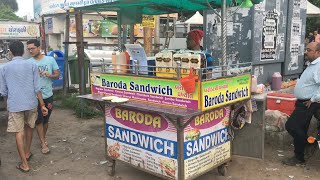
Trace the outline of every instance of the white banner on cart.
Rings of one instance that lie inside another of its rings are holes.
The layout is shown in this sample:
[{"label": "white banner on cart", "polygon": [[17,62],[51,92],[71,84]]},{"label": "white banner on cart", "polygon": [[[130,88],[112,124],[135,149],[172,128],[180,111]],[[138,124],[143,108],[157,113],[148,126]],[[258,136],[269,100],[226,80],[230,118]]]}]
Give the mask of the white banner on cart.
[{"label": "white banner on cart", "polygon": [[176,129],[170,121],[158,114],[140,111],[133,109],[124,108],[115,106],[115,107],[106,108],[106,135],[108,147],[107,150],[108,156],[126,162],[154,173],[173,178],[177,178],[178,171],[177,164],[177,134]]}]

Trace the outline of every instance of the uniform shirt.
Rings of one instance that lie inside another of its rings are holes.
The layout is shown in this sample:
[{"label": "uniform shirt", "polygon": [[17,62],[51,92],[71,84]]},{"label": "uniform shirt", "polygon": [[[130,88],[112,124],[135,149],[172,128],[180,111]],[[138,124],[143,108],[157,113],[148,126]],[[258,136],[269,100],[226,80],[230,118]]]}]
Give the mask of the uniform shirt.
[{"label": "uniform shirt", "polygon": [[297,99],[306,100],[310,99],[313,103],[314,102],[320,101],[320,58],[317,58],[317,59],[310,63],[306,69],[305,69],[297,83],[294,89],[294,94]]},{"label": "uniform shirt", "polygon": [[37,94],[41,89],[40,82],[40,78],[38,70],[36,65],[30,61],[26,60],[21,57],[14,57],[11,61],[5,64],[2,68],[0,72],[0,94],[7,97],[7,108],[9,112],[19,112],[33,109],[37,107],[38,103]]},{"label": "uniform shirt", "polygon": [[53,94],[52,81],[53,80],[49,78],[44,76],[43,73],[46,71],[50,72],[52,75],[54,70],[58,70],[59,68],[54,58],[50,56],[45,56],[43,59],[39,60],[33,59],[35,58],[30,58],[31,61],[35,63],[38,67],[39,72],[41,81],[41,89],[43,97],[43,99],[46,99],[52,96]]}]

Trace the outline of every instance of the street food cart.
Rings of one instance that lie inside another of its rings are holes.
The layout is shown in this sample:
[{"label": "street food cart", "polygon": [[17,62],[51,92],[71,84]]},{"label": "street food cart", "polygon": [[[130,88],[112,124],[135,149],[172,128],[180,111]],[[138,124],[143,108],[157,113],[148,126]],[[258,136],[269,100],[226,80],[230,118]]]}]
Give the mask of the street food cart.
[{"label": "street food cart", "polygon": [[[110,160],[109,173],[114,175],[115,161],[122,161],[142,170],[163,177],[171,179],[192,179],[209,171],[214,168],[218,167],[221,174],[225,173],[224,164],[231,159],[231,145],[229,131],[230,105],[236,102],[247,100],[251,95],[250,90],[251,74],[244,74],[214,79],[197,80],[194,93],[186,93],[178,79],[168,79],[132,74],[118,74],[99,73],[91,74],[92,94],[79,97],[102,102],[105,106],[105,133],[106,155]],[[130,99],[123,102],[112,101],[113,96]]]},{"label": "street food cart", "polygon": [[[105,113],[105,151],[108,161],[108,175],[115,175],[115,161],[121,161],[141,170],[166,179],[176,179],[180,180],[193,179],[217,167],[220,174],[224,175],[226,171],[225,163],[231,160],[231,135],[229,126],[231,107],[234,103],[248,100],[251,96],[251,77],[250,73],[251,65],[236,64],[238,74],[230,73],[232,69],[225,64],[218,67],[200,67],[194,69],[194,88],[192,92],[186,92],[186,87],[182,84],[181,79],[186,78],[192,69],[181,66],[182,61],[176,60],[174,66],[141,65],[136,59],[133,64],[104,64],[100,73],[91,73],[91,94],[79,96],[80,98],[98,101]],[[166,69],[165,73],[158,69]],[[163,61],[169,60],[163,57]],[[220,76],[214,76],[219,72]],[[238,70],[242,68],[247,70]]]}]

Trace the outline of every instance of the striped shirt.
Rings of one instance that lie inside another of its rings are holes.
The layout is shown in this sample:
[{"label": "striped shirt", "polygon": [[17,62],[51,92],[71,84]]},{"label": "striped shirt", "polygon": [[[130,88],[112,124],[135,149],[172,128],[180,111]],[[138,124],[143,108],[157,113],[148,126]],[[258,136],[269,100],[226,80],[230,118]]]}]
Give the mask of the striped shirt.
[{"label": "striped shirt", "polygon": [[306,100],[310,99],[312,102],[316,102],[320,101],[320,57],[313,61],[312,61],[304,71],[301,76],[298,80],[296,85],[294,89],[294,94],[297,99]]},{"label": "striped shirt", "polygon": [[0,94],[7,97],[7,107],[9,112],[19,112],[29,110],[36,108],[38,104],[37,93],[41,90],[39,73],[36,64],[28,60],[26,60],[21,57],[15,57],[9,62],[3,66],[0,72]]}]

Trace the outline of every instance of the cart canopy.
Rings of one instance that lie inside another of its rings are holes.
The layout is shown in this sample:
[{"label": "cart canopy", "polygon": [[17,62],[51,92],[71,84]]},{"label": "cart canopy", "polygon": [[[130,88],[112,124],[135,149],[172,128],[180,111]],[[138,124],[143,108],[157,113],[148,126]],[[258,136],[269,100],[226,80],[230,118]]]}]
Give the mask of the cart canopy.
[{"label": "cart canopy", "polygon": [[[106,3],[87,6],[76,8],[81,10],[90,11],[125,11],[127,7],[129,9],[134,7],[135,8],[140,9],[142,14],[151,15],[155,15],[173,13],[191,11],[210,9],[210,6],[214,8],[220,8],[222,0],[107,0]],[[227,5],[229,6],[231,4],[232,0],[227,0]]]}]

